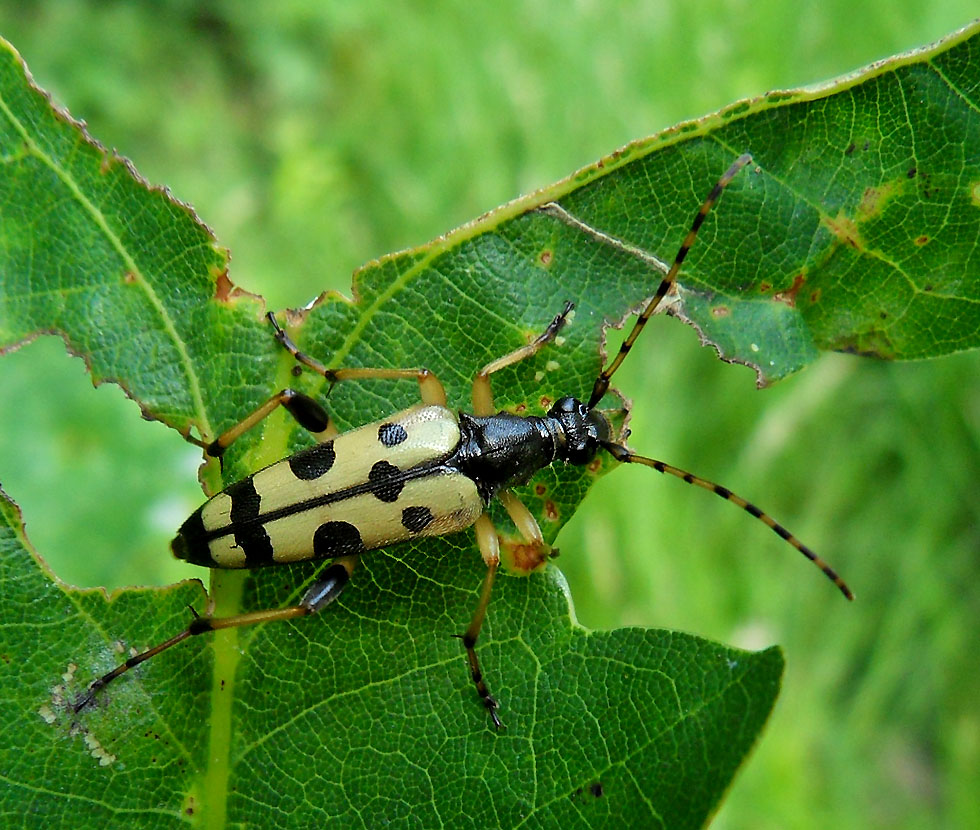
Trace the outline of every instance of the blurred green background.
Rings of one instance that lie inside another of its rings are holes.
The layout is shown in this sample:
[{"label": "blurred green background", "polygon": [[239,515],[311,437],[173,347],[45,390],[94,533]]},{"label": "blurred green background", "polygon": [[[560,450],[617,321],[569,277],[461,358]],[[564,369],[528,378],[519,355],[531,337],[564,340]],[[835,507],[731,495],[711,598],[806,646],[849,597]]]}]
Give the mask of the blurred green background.
[{"label": "blurred green background", "polygon": [[[277,308],[304,304],[323,289],[349,290],[351,270],[375,256],[425,241],[521,193],[552,182],[628,141],[768,89],[819,81],[938,38],[977,13],[970,2],[827,2],[808,4],[739,0],[637,2],[429,3],[33,2],[0,1],[0,32],[19,49],[39,82],[105,143],[131,158],[144,176],[192,204],[233,254],[232,277]],[[714,822],[717,828],[980,827],[980,561],[980,354],[967,354],[927,363],[886,365],[833,354],[778,387],[757,393],[749,370],[723,365],[679,322],[656,318],[616,384],[635,400],[633,447],[726,484],[772,512],[841,570],[859,596],[851,606],[789,547],[729,504],[643,469],[621,469],[604,480],[559,538],[578,617],[587,626],[645,625],[683,629],[745,647],[783,644],[788,663],[783,693],[766,734]],[[160,425],[140,422],[138,409],[113,386],[93,392],[80,361],[67,358],[59,340],[44,338],[0,361],[0,483],[24,510],[31,539],[61,577],[79,585],[161,583],[186,575],[166,552],[173,531],[201,498],[194,472],[200,454]]]}]

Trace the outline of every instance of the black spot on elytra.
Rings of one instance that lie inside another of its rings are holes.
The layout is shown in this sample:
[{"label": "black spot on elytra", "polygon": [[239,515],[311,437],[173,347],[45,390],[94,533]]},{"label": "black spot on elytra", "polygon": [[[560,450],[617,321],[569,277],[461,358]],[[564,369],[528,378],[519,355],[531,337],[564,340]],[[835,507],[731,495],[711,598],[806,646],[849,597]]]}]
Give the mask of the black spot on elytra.
[{"label": "black spot on elytra", "polygon": [[273,563],[273,550],[271,542],[263,524],[257,521],[259,514],[261,499],[254,486],[253,477],[250,476],[234,484],[225,491],[232,501],[230,513],[231,527],[233,531],[236,545],[245,553],[247,567]]},{"label": "black spot on elytra", "polygon": [[207,532],[203,522],[202,511],[199,507],[184,523],[171,543],[171,549],[175,557],[196,564],[204,566],[212,565],[214,561],[211,557]]},{"label": "black spot on elytra", "polygon": [[397,500],[404,486],[404,482],[395,478],[400,472],[399,468],[383,460],[375,463],[372,467],[368,477],[372,485],[371,492],[382,502],[391,503]]},{"label": "black spot on elytra", "polygon": [[336,457],[333,440],[302,451],[292,456],[288,460],[290,469],[296,477],[302,480],[313,480],[327,473],[335,463]]},{"label": "black spot on elytra", "polygon": [[390,447],[395,446],[407,440],[408,435],[404,427],[399,424],[385,423],[379,426],[378,435],[379,440],[385,447]]},{"label": "black spot on elytra", "polygon": [[337,521],[333,521],[325,523],[318,527],[313,536],[313,543],[314,555],[319,558],[328,558],[362,553],[364,549],[363,541],[359,531],[355,526],[347,522]]},{"label": "black spot on elytra", "polygon": [[231,499],[230,519],[232,523],[241,522],[258,516],[260,507],[260,497],[255,488],[252,476],[248,476],[244,479],[229,486],[224,493]]},{"label": "black spot on elytra", "polygon": [[406,507],[402,512],[402,523],[405,528],[414,533],[419,533],[433,521],[434,517],[430,509],[426,507],[416,506]]}]

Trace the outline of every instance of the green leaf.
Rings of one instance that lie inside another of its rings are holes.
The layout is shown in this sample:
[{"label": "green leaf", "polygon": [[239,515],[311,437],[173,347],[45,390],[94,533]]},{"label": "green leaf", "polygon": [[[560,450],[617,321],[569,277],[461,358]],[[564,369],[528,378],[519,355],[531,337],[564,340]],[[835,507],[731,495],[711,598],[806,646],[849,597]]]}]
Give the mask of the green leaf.
[{"label": "green leaf", "polygon": [[[5,592],[0,641],[6,703],[0,718],[7,739],[0,810],[11,816],[29,810],[37,822],[101,826],[110,821],[155,828],[181,825],[192,812],[208,826],[245,823],[260,826],[322,826],[326,821],[461,826],[515,826],[524,819],[536,824],[581,821],[625,826],[641,815],[669,827],[700,825],[768,715],[783,665],[777,649],[751,655],[678,633],[630,630],[590,634],[572,623],[560,575],[503,580],[491,633],[482,655],[505,705],[506,730],[494,734],[472,691],[456,640],[449,637],[471,608],[473,567],[461,568],[453,557],[371,557],[353,590],[321,621],[243,634],[236,650],[224,642],[211,649],[197,645],[159,655],[138,676],[116,685],[97,709],[74,718],[65,705],[95,670],[106,670],[122,656],[113,646],[120,631],[154,642],[186,623],[186,603],[200,602],[200,592],[190,583],[165,590],[119,592],[107,604],[100,591],[81,592],[58,585],[28,551],[16,510],[3,499],[0,528],[0,566]],[[280,577],[273,591],[280,599],[291,583]],[[39,770],[53,786],[38,786]]]},{"label": "green leaf", "polygon": [[[222,634],[163,654],[107,690],[98,709],[73,718],[64,701],[121,659],[115,643],[144,648],[178,631],[204,599],[193,583],[165,591],[79,592],[58,585],[30,555],[16,511],[4,501],[2,638],[7,756],[3,809],[63,822],[70,816],[160,826],[192,814],[207,823],[316,824],[326,819],[488,825],[583,823],[698,827],[710,814],[769,713],[782,667],[777,651],[748,654],[667,632],[586,633],[574,624],[558,572],[499,581],[480,653],[508,729],[491,733],[467,677],[455,634],[471,615],[482,569],[467,536],[367,557],[345,597],[320,619]],[[801,367],[820,348],[844,348],[896,357],[928,356],[977,346],[976,279],[966,278],[978,228],[966,183],[979,180],[967,149],[977,145],[971,77],[977,75],[973,32],[820,93],[772,96],[634,145],[552,188],[503,208],[430,245],[372,264],[357,275],[358,304],[329,297],[309,312],[297,334],[304,348],[336,365],[429,365],[462,407],[477,368],[541,330],[567,297],[579,305],[563,344],[494,378],[499,404],[538,413],[560,393],[586,394],[597,371],[603,320],[619,320],[653,290],[660,276],[654,261],[671,258],[705,192],[740,151],[752,150],[758,166],[731,185],[689,259],[672,311],[689,318],[730,358],[751,362],[768,381]],[[227,281],[225,256],[187,209],[145,185],[27,85],[11,51],[0,64],[1,177],[0,348],[11,348],[42,331],[56,331],[91,364],[94,379],[120,382],[152,418],[211,438],[280,386],[297,382],[261,320],[261,305]],[[296,598],[311,568],[295,567],[255,575],[219,574],[213,587],[218,612],[278,606]],[[546,471],[524,495],[551,539],[584,495],[593,471]],[[411,384],[339,385],[329,402],[341,425],[357,424],[413,402]],[[305,439],[277,415],[229,454],[226,481],[280,456]]]}]

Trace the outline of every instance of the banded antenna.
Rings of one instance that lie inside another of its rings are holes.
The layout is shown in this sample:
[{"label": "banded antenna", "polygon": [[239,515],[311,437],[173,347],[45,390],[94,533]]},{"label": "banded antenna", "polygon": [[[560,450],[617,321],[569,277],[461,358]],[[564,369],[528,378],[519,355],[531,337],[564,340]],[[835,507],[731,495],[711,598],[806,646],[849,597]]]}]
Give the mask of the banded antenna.
[{"label": "banded antenna", "polygon": [[[666,275],[652,298],[640,314],[632,329],[621,345],[616,357],[597,377],[588,404],[588,410],[593,410],[608,390],[611,378],[621,365],[644,327],[675,283],[678,272],[693,244],[706,217],[726,187],[742,169],[752,162],[752,156],[746,153],[740,156],[719,179],[699,209]],[[624,446],[604,440],[601,444],[617,461],[625,463],[639,463],[714,493],[722,498],[735,504],[766,525],[818,567],[838,588],[847,599],[854,600],[854,595],[842,578],[820,557],[783,526],[754,504],[723,486],[661,461],[635,454]]]}]

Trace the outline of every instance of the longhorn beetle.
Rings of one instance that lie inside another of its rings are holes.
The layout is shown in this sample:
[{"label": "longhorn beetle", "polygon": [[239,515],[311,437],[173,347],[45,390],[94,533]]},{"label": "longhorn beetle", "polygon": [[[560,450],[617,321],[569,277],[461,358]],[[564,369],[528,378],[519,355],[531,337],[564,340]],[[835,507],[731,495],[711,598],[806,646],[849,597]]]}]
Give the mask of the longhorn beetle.
[{"label": "longhorn beetle", "polygon": [[572,396],[561,397],[544,417],[495,412],[490,380],[493,374],[537,353],[555,339],[574,307],[570,301],[536,340],[482,367],[472,383],[472,414],[449,410],[443,385],[428,369],[328,368],[298,349],[270,312],[267,316],[279,343],[301,364],[322,375],[331,385],[345,380],[416,379],[423,403],[376,422],[339,434],[325,411],[314,399],[288,388],[278,392],[204,448],[208,455],[219,458],[232,442],[282,405],[319,443],[244,478],[211,498],[182,525],[171,547],[177,558],[209,568],[248,568],[316,559],[333,559],[296,605],[221,618],[197,616],[177,635],[133,657],[93,682],[72,708],[77,712],[92,702],[98,691],[130,669],[191,636],[222,629],[316,614],[337,598],[347,584],[358,557],[365,552],[425,536],[442,535],[474,527],[477,544],[487,568],[476,610],[461,638],[473,683],[495,726],[500,727],[496,703],[484,681],[475,647],[487,610],[499,561],[499,540],[486,508],[497,497],[529,546],[541,554],[549,551],[536,520],[510,488],[527,483],[537,471],[557,461],[584,466],[603,449],[619,462],[642,464],[710,491],[743,508],[816,564],[849,600],[854,598],[846,584],[824,561],[766,513],[728,489],[663,462],[636,454],[613,440],[611,422],[596,408],[643,328],[672,286],[705,218],[727,184],[752,160],[748,154],[739,157],[717,182],[699,210],[668,271],[609,366],[598,375],[586,404]]}]

